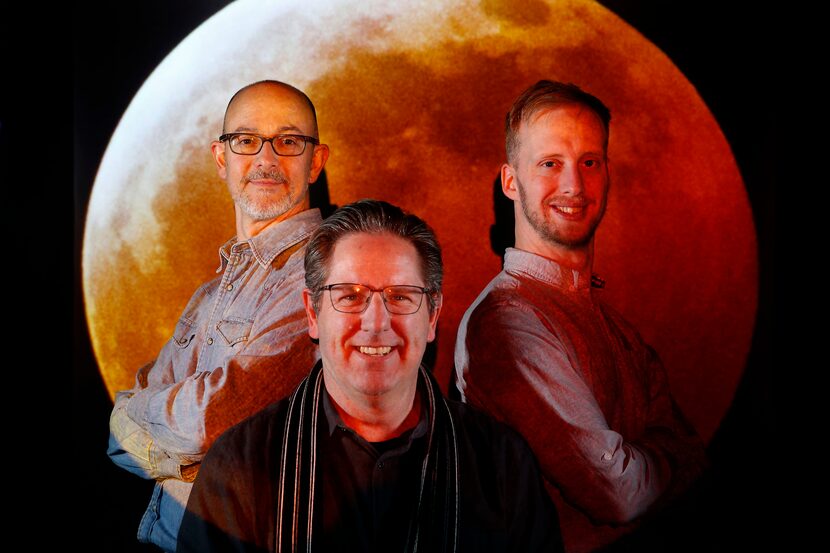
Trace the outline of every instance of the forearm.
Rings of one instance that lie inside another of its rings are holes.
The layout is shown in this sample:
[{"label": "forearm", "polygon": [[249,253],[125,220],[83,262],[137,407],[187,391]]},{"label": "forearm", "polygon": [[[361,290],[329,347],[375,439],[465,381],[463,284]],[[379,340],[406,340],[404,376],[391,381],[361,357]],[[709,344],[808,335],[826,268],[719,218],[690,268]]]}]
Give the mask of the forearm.
[{"label": "forearm", "polygon": [[151,479],[174,478],[190,481],[195,477],[195,472],[187,466],[183,466],[180,460],[171,458],[166,452],[158,448],[153,440],[152,436],[137,423],[129,417],[124,408],[125,400],[117,401],[110,418],[110,433],[107,453],[114,463],[125,470],[144,478]]},{"label": "forearm", "polygon": [[[664,426],[652,426],[648,428],[639,442],[648,447],[658,455],[665,459],[670,468],[671,477],[661,501],[669,501],[686,491],[701,474],[708,464],[702,440],[692,431],[687,431],[685,426],[676,424]],[[686,423],[680,419],[679,423]]]},{"label": "forearm", "polygon": [[478,380],[471,380],[468,389],[468,401],[495,413],[520,432],[530,444],[538,458],[543,477],[557,487],[568,502],[599,523],[624,524],[642,515],[655,503],[666,488],[670,472],[669,465],[658,452],[645,445],[626,442],[620,434],[608,428],[600,412],[585,408],[575,409],[571,406],[552,405],[550,399],[542,401],[531,386],[524,387],[511,382],[502,384],[511,387],[515,394],[522,397],[521,403],[516,403],[499,394],[492,394],[478,389]]},{"label": "forearm", "polygon": [[697,434],[693,426],[686,418],[674,400],[669,388],[667,375],[661,360],[653,348],[643,344],[650,383],[648,418],[645,431],[640,441],[658,452],[668,460],[671,466],[672,477],[667,495],[672,496],[683,492],[700,474],[707,464],[706,456],[703,442]]},{"label": "forearm", "polygon": [[199,372],[173,384],[157,386],[151,383],[147,388],[136,391],[126,402],[125,413],[147,433],[156,447],[180,465],[188,465],[199,461],[215,439],[226,429],[289,393],[308,371],[316,360],[316,349],[309,339],[305,328],[296,327],[289,336],[284,333],[278,338],[271,335],[262,336],[244,350],[246,354],[229,357],[224,364],[209,371]]}]

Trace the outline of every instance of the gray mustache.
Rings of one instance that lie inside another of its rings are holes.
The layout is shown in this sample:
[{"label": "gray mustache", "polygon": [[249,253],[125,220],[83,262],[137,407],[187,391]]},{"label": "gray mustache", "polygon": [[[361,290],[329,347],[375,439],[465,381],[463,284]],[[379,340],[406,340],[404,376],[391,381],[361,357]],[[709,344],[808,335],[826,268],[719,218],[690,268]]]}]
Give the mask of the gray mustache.
[{"label": "gray mustache", "polygon": [[272,179],[281,184],[284,184],[288,182],[286,177],[280,173],[275,171],[255,171],[248,174],[245,178],[245,182],[249,182],[252,180],[263,179],[265,178]]}]

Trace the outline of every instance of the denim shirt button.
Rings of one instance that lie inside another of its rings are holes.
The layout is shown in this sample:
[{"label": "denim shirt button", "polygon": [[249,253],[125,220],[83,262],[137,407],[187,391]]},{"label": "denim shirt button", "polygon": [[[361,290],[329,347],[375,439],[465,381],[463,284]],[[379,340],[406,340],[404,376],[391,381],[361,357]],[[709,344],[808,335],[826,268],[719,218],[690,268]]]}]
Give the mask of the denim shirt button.
[{"label": "denim shirt button", "polygon": [[233,284],[228,284],[226,288],[229,291],[233,290]]},{"label": "denim shirt button", "polygon": [[209,337],[207,340],[207,344],[210,345],[212,345],[214,341],[212,337]]}]

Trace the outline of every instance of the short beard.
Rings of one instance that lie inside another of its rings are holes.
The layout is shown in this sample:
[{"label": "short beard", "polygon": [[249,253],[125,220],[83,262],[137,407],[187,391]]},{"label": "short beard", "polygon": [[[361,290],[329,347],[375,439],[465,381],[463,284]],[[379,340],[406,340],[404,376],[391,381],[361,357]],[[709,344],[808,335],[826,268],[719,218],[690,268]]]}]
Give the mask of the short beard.
[{"label": "short beard", "polygon": [[284,214],[297,204],[297,203],[290,193],[271,203],[264,205],[257,203],[247,193],[240,193],[234,200],[241,210],[244,213],[254,221],[262,221],[274,219]]},{"label": "short beard", "polygon": [[273,171],[267,172],[259,171],[248,174],[243,180],[233,199],[243,213],[255,221],[265,221],[275,219],[284,214],[297,205],[301,199],[294,197],[292,188],[288,185],[286,194],[273,201],[263,205],[243,189],[249,180],[265,178],[270,178],[282,184],[290,184],[283,174]]},{"label": "short beard", "polygon": [[581,249],[589,245],[595,234],[596,230],[604,215],[605,206],[603,206],[597,217],[584,236],[571,239],[563,236],[555,226],[547,221],[542,214],[532,212],[529,207],[529,204],[523,184],[516,178],[517,188],[519,192],[522,209],[525,217],[535,231],[547,242],[563,246],[569,249]]}]

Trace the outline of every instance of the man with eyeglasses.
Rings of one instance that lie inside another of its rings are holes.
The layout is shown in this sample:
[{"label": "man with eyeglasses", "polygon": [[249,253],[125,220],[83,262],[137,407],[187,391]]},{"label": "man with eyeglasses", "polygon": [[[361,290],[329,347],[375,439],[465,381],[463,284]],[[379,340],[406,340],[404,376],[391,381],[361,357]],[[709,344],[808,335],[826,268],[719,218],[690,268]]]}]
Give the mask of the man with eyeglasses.
[{"label": "man with eyeglasses", "polygon": [[244,87],[231,98],[225,113],[222,135],[211,146],[219,176],[226,182],[235,207],[236,235],[219,249],[218,277],[202,285],[188,303],[170,339],[156,359],[138,370],[134,389],[118,392],[111,418],[108,454],[117,465],[139,476],[157,480],[151,501],[139,525],[138,539],[174,552],[177,533],[191,487],[202,457],[219,433],[289,393],[307,373],[309,365],[319,358],[318,348],[307,338],[302,296],[304,246],[321,221],[319,210],[310,208],[308,186],[318,178],[329,155],[328,146],[319,143],[315,108],[304,92],[279,81],[261,81]]},{"label": "man with eyeglasses", "polygon": [[[515,203],[515,248],[507,248],[503,268],[467,310],[459,327],[455,355],[457,385],[464,399],[507,422],[526,437],[538,458],[548,489],[559,510],[566,550],[570,553],[594,551],[635,528],[642,516],[688,488],[705,463],[702,443],[674,404],[661,360],[627,321],[601,300],[604,281],[593,274],[594,234],[604,215],[609,189],[607,149],[611,111],[597,98],[570,84],[542,80],[519,95],[506,117],[507,163],[501,167],[502,192]],[[628,545],[633,550],[652,550],[655,545]]]},{"label": "man with eyeglasses", "polygon": [[322,358],[292,394],[229,430],[217,440],[202,464],[179,534],[179,552],[341,551],[474,552],[507,551],[561,551],[557,513],[544,491],[533,455],[517,433],[470,407],[445,399],[432,375],[421,364],[427,343],[434,339],[442,303],[441,289],[443,270],[440,247],[431,229],[419,218],[385,202],[366,199],[340,208],[317,229],[305,252],[306,288],[303,293],[310,336],[319,341]]}]

